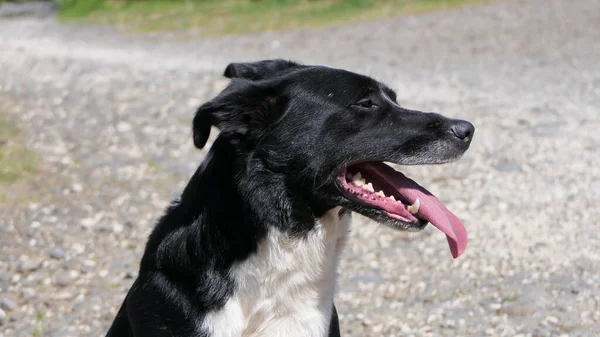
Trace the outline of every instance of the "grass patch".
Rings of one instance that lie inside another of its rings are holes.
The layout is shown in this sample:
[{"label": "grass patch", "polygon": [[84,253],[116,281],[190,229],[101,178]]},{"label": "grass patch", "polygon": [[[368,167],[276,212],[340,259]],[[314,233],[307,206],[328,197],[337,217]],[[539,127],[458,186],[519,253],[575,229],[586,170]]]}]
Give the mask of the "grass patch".
[{"label": "grass patch", "polygon": [[22,188],[27,185],[28,179],[38,172],[39,158],[37,154],[25,148],[19,129],[12,123],[8,119],[6,114],[0,111],[0,203],[11,200],[14,201],[21,200],[25,195]]},{"label": "grass patch", "polygon": [[516,302],[520,300],[520,295],[518,294],[510,294],[512,295],[507,295],[502,298],[502,302],[506,302],[510,303],[512,302]]},{"label": "grass patch", "polygon": [[32,332],[32,336],[35,337],[42,337],[43,335],[44,329],[42,327],[38,326]]},{"label": "grass patch", "polygon": [[13,124],[8,121],[3,114],[0,114],[0,184],[4,185],[13,183],[21,179],[33,174],[37,171],[38,159],[35,153],[26,149],[22,143],[20,137],[20,130]]},{"label": "grass patch", "polygon": [[170,1],[164,0],[127,1],[121,0],[61,0],[59,17],[64,20],[83,20],[88,22],[121,26],[127,31],[138,32],[173,31],[185,32],[202,36],[258,32],[360,21],[402,14],[425,12],[453,8],[469,4],[485,3],[492,0],[174,0]]}]

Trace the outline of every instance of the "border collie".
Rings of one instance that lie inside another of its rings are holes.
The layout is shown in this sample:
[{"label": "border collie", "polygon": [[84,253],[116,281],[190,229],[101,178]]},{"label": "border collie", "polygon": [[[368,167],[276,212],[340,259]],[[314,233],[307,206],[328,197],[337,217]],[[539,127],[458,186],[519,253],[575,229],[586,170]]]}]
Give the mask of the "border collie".
[{"label": "border collie", "polygon": [[446,234],[452,255],[457,258],[466,248],[467,234],[461,222],[430,192],[383,162],[405,165],[438,164],[456,160],[468,149],[474,133],[474,126],[466,121],[446,118],[438,114],[405,109],[396,103],[396,93],[387,86],[369,77],[338,69],[305,65],[279,59],[248,63],[231,63],[223,74],[232,81],[218,96],[197,109],[193,122],[193,140],[196,147],[204,148],[214,125],[221,132],[180,197],[170,205],[149,237],[137,279],[129,291],[107,335],[111,337],[123,336],[282,337],[327,337],[340,336],[338,319],[333,301],[337,264],[347,236],[352,210],[398,230],[419,231],[430,222]]}]

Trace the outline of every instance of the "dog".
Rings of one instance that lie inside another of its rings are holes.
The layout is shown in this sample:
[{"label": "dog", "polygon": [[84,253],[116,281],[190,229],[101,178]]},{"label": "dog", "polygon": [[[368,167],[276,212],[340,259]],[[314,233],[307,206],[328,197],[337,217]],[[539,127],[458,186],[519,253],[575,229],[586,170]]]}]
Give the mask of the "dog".
[{"label": "dog", "polygon": [[387,86],[367,76],[323,66],[304,65],[291,61],[275,59],[255,62],[228,64],[223,75],[232,81],[218,96],[199,107],[193,119],[193,141],[197,148],[205,147],[213,126],[220,130],[207,155],[181,194],[167,209],[148,239],[138,274],[108,332],[107,337],[193,336],[212,337],[306,336],[311,337],[340,336],[339,322],[333,299],[338,261],[347,236],[352,210],[397,230],[418,231],[431,223],[445,233],[453,256],[458,257],[466,247],[467,235],[463,224],[431,193],[384,162],[403,165],[438,164],[456,160],[469,148],[475,127],[467,121],[447,118],[437,114],[405,109],[398,105],[395,92]]}]

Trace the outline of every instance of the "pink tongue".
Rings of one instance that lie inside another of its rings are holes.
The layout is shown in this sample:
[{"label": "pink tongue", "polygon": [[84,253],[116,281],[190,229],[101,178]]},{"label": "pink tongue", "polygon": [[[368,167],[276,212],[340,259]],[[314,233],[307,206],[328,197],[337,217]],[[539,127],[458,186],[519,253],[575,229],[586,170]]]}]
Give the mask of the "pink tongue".
[{"label": "pink tongue", "polygon": [[382,163],[369,163],[368,166],[378,174],[384,177],[386,181],[392,184],[396,189],[408,202],[413,203],[419,198],[420,206],[418,214],[440,230],[446,234],[452,255],[455,259],[463,253],[466,248],[467,242],[467,233],[465,228],[461,221],[451,212],[431,193],[414,181],[408,178],[401,173],[396,171],[389,166]]}]

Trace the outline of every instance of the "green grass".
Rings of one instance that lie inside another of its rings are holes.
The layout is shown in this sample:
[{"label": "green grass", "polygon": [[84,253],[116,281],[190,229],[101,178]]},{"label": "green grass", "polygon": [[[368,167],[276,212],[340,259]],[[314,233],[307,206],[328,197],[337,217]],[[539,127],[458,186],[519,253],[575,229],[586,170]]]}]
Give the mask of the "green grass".
[{"label": "green grass", "polygon": [[43,336],[44,329],[42,327],[38,326],[32,332],[32,336],[35,337],[39,337]]},{"label": "green grass", "polygon": [[492,0],[171,0],[128,0],[62,0],[59,15],[62,20],[82,20],[94,23],[109,24],[120,26],[128,31],[137,32],[175,31],[204,36],[255,32],[297,28],[366,20],[402,14],[425,12],[453,8],[468,4],[484,3]]},{"label": "green grass", "polygon": [[518,294],[509,294],[511,295],[507,295],[502,298],[502,302],[516,302],[520,300],[520,295]]},{"label": "green grass", "polygon": [[23,144],[19,129],[7,120],[6,115],[0,112],[0,187],[7,186],[35,173],[38,166],[38,157],[34,152],[27,150]]}]

